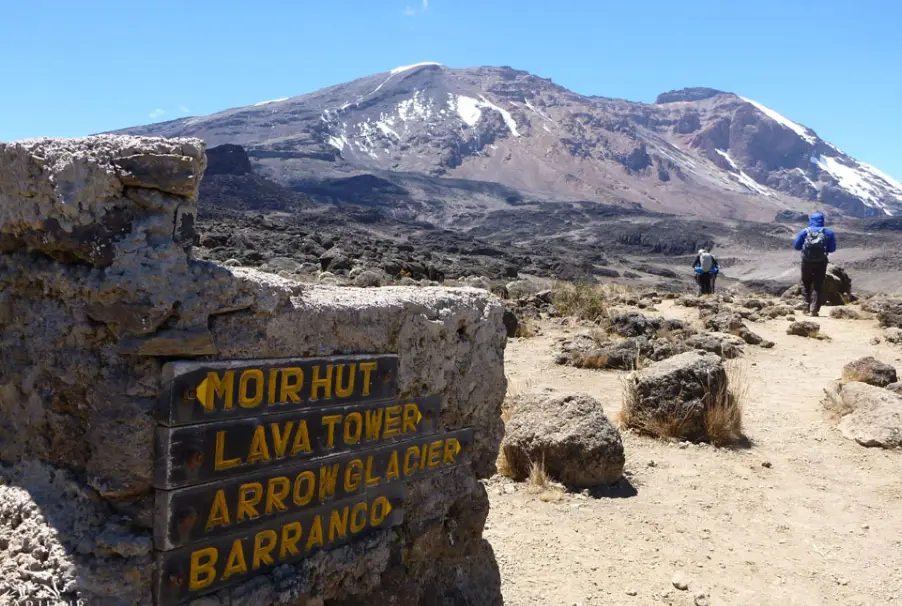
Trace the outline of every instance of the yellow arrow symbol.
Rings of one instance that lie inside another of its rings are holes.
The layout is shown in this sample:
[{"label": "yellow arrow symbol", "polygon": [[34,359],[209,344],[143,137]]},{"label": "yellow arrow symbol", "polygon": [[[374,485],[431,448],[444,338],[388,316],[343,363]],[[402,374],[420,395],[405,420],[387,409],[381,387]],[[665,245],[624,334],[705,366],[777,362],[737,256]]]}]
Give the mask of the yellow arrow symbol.
[{"label": "yellow arrow symbol", "polygon": [[455,456],[460,452],[461,448],[461,446],[458,440],[454,439],[453,443],[453,447]]},{"label": "yellow arrow symbol", "polygon": [[416,419],[415,424],[418,425],[423,418],[423,417],[418,407],[416,407]]},{"label": "yellow arrow symbol", "polygon": [[208,379],[205,378],[196,388],[197,398],[206,409],[211,410],[213,409],[214,399],[214,395],[213,391],[208,384]]}]

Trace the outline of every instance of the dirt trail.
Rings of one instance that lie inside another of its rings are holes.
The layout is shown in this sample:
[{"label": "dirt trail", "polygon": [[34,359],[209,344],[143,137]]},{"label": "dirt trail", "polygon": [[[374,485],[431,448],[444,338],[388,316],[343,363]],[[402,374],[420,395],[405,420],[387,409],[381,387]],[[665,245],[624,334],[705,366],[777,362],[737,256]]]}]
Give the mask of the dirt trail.
[{"label": "dirt trail", "polygon": [[[748,347],[744,359],[750,386],[743,424],[753,447],[739,451],[665,442],[625,433],[626,473],[635,495],[598,499],[570,492],[560,502],[544,502],[508,480],[497,476],[487,483],[492,505],[486,532],[500,566],[506,605],[692,604],[765,606],[902,604],[902,453],[864,448],[843,438],[822,413],[820,402],[828,382],[840,376],[843,364],[869,354],[902,369],[902,347],[870,342],[882,332],[873,321],[836,320],[825,316],[817,319],[830,342],[785,335],[786,319],[750,325],[751,329],[777,344],[772,350]],[[583,370],[554,365],[555,339],[577,330],[546,322],[541,336],[509,341],[505,366],[513,390],[529,390],[546,386],[563,391],[585,391],[599,399],[612,418],[620,407],[620,372]],[[660,304],[661,316],[695,319],[696,310]],[[678,570],[690,577],[689,591],[676,590],[670,581]]]}]

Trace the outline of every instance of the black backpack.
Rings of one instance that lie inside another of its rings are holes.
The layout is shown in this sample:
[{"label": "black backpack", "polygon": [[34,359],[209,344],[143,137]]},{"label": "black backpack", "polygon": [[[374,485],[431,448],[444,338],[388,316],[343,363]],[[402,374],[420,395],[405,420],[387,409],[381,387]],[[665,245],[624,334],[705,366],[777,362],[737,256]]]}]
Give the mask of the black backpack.
[{"label": "black backpack", "polygon": [[827,260],[826,243],[826,235],[823,229],[818,229],[814,230],[809,227],[806,234],[802,249],[802,255],[804,260],[812,262],[817,262]]}]

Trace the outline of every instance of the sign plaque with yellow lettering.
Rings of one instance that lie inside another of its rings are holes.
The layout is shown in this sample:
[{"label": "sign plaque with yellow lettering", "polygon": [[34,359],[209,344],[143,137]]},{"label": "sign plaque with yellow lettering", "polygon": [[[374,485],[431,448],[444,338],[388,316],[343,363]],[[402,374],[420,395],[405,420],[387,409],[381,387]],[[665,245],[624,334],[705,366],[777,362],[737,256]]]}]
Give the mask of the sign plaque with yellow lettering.
[{"label": "sign plaque with yellow lettering", "polygon": [[474,437],[471,427],[441,432],[441,395],[398,399],[396,354],[212,362],[178,362],[166,364],[155,440],[154,599],[157,606],[173,606],[301,559],[321,549],[343,545],[374,531],[402,524],[407,481],[467,464]]},{"label": "sign plaque with yellow lettering", "polygon": [[382,486],[359,496],[312,510],[304,510],[275,520],[264,526],[206,541],[177,550],[157,552],[156,559],[155,602],[160,606],[177,604],[271,570],[278,566],[295,562],[320,550],[334,548],[350,542],[371,530],[388,528],[399,525],[403,519],[404,484]]},{"label": "sign plaque with yellow lettering", "polygon": [[177,427],[157,427],[157,459],[154,484],[156,488],[170,489],[233,476],[268,466],[328,455],[411,438],[437,431],[441,403],[439,395],[405,401],[385,401],[305,410],[289,413]]},{"label": "sign plaque with yellow lettering", "polygon": [[167,427],[218,420],[248,417],[292,411],[307,407],[392,398],[396,391],[397,355],[387,354],[370,356],[348,356],[324,358],[299,358],[200,363],[190,362],[167,363],[163,368],[164,391],[160,400],[159,422]]}]

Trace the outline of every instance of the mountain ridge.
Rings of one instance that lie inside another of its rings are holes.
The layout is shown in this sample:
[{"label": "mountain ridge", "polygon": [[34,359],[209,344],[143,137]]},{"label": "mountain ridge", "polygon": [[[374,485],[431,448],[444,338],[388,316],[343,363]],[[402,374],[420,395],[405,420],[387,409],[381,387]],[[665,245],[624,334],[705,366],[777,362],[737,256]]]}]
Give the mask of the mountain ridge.
[{"label": "mountain ridge", "polygon": [[[302,191],[318,180],[331,180],[369,173],[402,185],[408,175],[496,182],[519,191],[524,199],[536,201],[593,201],[642,207],[655,212],[735,218],[771,219],[782,210],[809,212],[817,207],[856,217],[902,214],[902,184],[877,169],[850,157],[809,129],[750,99],[708,87],[692,87],[660,94],[654,104],[580,95],[544,78],[508,67],[451,68],[430,62],[404,66],[294,97],[265,101],[200,117],[188,117],[114,132],[171,136],[198,136],[212,145],[230,143],[245,146],[257,171],[275,181]],[[454,207],[447,218],[453,220],[463,209]]]}]

